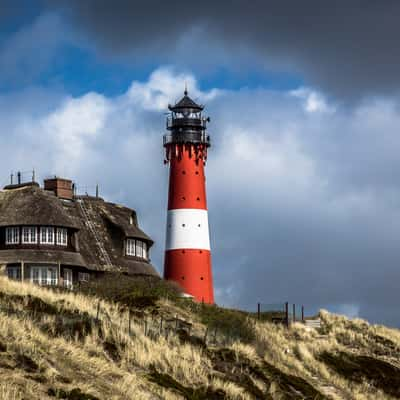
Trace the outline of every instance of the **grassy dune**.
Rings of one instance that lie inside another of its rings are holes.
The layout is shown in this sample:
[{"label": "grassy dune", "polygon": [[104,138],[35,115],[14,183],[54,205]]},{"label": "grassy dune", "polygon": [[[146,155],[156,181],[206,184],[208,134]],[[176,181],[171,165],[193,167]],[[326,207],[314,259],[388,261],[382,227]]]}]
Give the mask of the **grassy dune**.
[{"label": "grassy dune", "polygon": [[[389,399],[400,398],[400,331],[372,325],[360,320],[351,320],[321,311],[323,326],[320,331],[310,330],[300,324],[295,324],[289,329],[266,322],[260,322],[241,312],[197,305],[175,299],[151,298],[138,294],[133,298],[112,302],[92,295],[52,290],[0,278],[0,399],[56,399],[61,398],[77,400],[114,399],[342,399]],[[191,321],[189,331],[178,327],[178,320]]]}]

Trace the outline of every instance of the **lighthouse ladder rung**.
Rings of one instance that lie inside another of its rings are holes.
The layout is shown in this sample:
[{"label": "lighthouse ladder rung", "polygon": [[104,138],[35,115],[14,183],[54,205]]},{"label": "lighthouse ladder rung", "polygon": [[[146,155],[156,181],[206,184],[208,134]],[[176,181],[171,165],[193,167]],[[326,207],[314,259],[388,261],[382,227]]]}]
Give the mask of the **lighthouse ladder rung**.
[{"label": "lighthouse ladder rung", "polygon": [[110,257],[106,250],[102,244],[94,226],[94,225],[90,218],[89,213],[84,203],[84,199],[80,199],[79,198],[78,203],[79,204],[86,223],[95,240],[98,247],[106,263],[109,267],[113,267]]}]

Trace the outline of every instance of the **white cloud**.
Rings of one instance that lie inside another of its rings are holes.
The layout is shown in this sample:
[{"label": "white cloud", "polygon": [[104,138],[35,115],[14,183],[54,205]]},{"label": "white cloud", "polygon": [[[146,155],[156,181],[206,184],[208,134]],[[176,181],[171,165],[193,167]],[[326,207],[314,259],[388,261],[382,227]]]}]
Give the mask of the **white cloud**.
[{"label": "white cloud", "polygon": [[101,134],[110,111],[110,106],[107,100],[103,96],[93,93],[89,93],[79,98],[67,98],[60,107],[55,110],[49,115],[39,121],[38,126],[43,147],[49,144],[53,148],[54,152],[53,160],[55,168],[65,173],[71,174],[76,173],[79,168],[82,168],[82,161],[88,157],[87,150],[88,152],[96,139]]},{"label": "white cloud", "polygon": [[187,87],[190,95],[195,101],[202,101],[206,102],[211,100],[217,96],[220,90],[214,89],[206,93],[199,90],[196,80],[193,75],[186,73],[181,73],[175,74],[172,68],[162,67],[153,72],[150,76],[148,82],[133,82],[128,92],[130,100],[145,110],[160,111],[166,111],[169,103],[172,103],[182,97],[185,87]]},{"label": "white cloud", "polygon": [[305,110],[309,113],[322,112],[320,113],[332,112],[334,111],[334,107],[328,104],[322,94],[309,88],[302,87],[295,90],[290,91],[290,95],[291,95],[300,99],[303,100],[303,106]]}]

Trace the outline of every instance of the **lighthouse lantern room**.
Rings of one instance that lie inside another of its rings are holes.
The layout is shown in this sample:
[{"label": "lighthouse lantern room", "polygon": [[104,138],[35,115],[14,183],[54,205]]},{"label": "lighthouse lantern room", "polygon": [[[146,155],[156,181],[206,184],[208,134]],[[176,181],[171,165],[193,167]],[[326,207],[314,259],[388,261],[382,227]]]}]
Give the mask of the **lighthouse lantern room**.
[{"label": "lighthouse lantern room", "polygon": [[168,207],[164,272],[164,277],[177,282],[187,294],[193,296],[195,300],[207,303],[214,303],[209,232],[204,169],[207,158],[207,151],[210,146],[210,138],[206,132],[207,124],[211,119],[202,116],[203,107],[192,100],[185,89],[183,98],[173,106],[169,105],[170,114],[167,119],[167,129],[169,133],[164,136],[165,160],[170,166]]}]

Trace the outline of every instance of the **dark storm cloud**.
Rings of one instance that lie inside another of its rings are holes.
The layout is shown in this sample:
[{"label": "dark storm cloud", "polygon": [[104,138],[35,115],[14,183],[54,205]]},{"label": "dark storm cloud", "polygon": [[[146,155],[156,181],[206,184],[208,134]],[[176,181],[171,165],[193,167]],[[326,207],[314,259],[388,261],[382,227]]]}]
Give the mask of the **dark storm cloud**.
[{"label": "dark storm cloud", "polygon": [[[254,68],[255,63],[270,70],[276,69],[301,74],[307,83],[339,96],[348,98],[378,93],[391,93],[399,89],[398,73],[400,65],[400,53],[398,49],[400,6],[399,1],[341,1],[323,2],[315,0],[309,1],[292,1],[242,0],[226,1],[204,0],[200,2],[151,0],[145,1],[69,0],[61,3],[65,12],[82,32],[88,33],[99,47],[115,54],[134,54],[137,60],[136,50],[146,51],[150,57],[160,62],[185,62],[191,65],[230,63],[233,68],[238,63],[244,63],[245,56],[250,57]],[[48,5],[54,8],[54,2]]]}]

